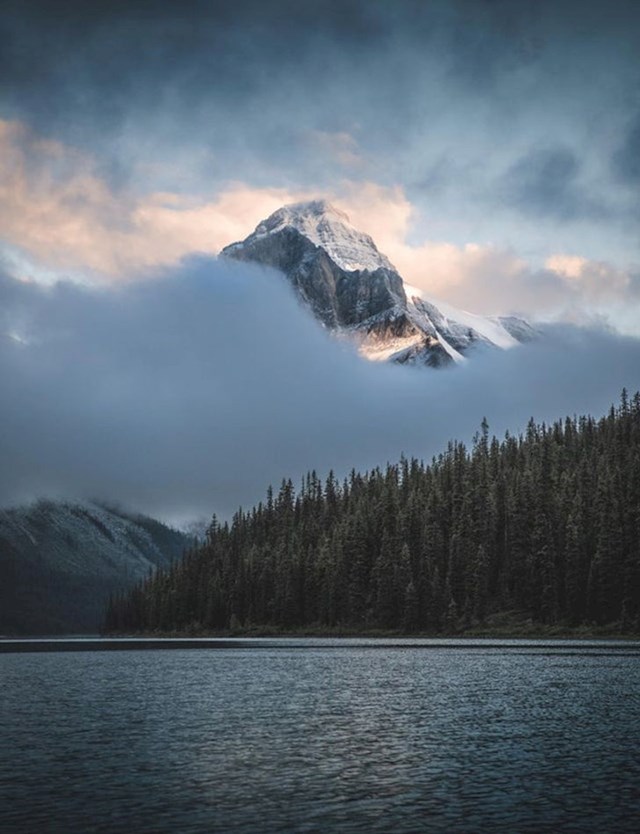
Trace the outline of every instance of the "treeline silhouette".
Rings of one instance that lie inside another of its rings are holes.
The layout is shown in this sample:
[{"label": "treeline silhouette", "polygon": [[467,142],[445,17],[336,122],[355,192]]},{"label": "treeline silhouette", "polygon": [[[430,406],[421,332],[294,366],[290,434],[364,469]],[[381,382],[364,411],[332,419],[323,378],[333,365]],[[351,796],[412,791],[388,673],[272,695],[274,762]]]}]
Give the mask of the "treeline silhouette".
[{"label": "treeline silhouette", "polygon": [[536,623],[574,626],[616,624],[621,630],[638,631],[640,616],[640,393],[630,400],[623,390],[620,405],[599,421],[591,417],[569,418],[549,426],[530,421],[524,435],[490,439],[486,420],[469,449],[455,441],[427,466],[413,458],[362,475],[354,471],[341,483],[331,474],[323,483],[314,472],[307,475],[298,493],[289,479],[250,512],[240,510],[228,524],[213,520],[204,541],[168,570],[161,570],[127,594],[110,600],[106,620],[107,632],[174,631],[203,632],[256,627],[291,628],[399,629],[408,632],[450,633],[485,622],[491,613],[515,611]]}]

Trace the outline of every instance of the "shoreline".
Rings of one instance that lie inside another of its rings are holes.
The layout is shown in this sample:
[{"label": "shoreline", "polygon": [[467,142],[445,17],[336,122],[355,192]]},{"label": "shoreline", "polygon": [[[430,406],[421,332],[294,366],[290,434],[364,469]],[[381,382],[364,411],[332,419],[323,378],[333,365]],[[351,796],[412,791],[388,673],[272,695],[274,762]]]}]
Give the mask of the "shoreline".
[{"label": "shoreline", "polygon": [[555,639],[590,640],[640,640],[640,632],[623,631],[617,626],[584,627],[513,625],[514,626],[474,627],[458,631],[442,632],[409,632],[391,629],[321,628],[297,628],[285,629],[268,626],[221,630],[208,630],[190,629],[170,631],[118,632],[103,632],[100,636],[107,638],[129,637],[168,639],[202,639],[275,638],[390,639],[457,640],[472,639],[496,639],[551,640]]},{"label": "shoreline", "polygon": [[365,633],[317,633],[302,632],[259,634],[211,634],[149,633],[106,635],[0,636],[0,654],[103,651],[198,649],[221,650],[257,650],[362,649],[475,650],[528,651],[589,651],[593,653],[620,653],[628,650],[636,655],[640,650],[640,635],[611,633],[549,634],[507,635],[503,634],[411,635],[394,632],[369,631]]}]

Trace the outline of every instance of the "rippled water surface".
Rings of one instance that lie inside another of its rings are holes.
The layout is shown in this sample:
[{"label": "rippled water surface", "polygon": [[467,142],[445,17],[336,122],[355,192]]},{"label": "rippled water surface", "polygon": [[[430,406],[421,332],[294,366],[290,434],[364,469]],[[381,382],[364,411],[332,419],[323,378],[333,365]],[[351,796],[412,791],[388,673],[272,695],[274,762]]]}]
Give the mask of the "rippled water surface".
[{"label": "rippled water surface", "polygon": [[243,648],[59,652],[0,654],[0,831],[5,832],[321,832],[638,832],[640,815],[640,646],[587,649],[486,644],[469,648],[405,645],[392,647],[300,641],[283,649],[266,644]]}]

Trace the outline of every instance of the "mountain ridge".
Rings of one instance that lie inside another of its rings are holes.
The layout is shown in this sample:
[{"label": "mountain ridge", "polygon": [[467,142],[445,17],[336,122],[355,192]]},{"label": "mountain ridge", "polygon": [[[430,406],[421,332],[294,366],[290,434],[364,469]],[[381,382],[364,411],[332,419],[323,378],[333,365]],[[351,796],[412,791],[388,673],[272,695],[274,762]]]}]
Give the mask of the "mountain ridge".
[{"label": "mountain ridge", "polygon": [[192,544],[192,538],[150,517],[92,502],[39,500],[31,505],[0,509],[0,633],[17,634],[75,633],[98,630],[105,606],[111,594],[130,588],[160,567],[166,567]]},{"label": "mountain ridge", "polygon": [[373,361],[390,361],[403,364],[439,367],[465,361],[469,352],[486,347],[507,349],[535,338],[535,332],[528,322],[515,316],[483,317],[457,309],[431,298],[405,282],[386,255],[380,252],[372,238],[351,225],[347,215],[323,199],[283,206],[260,223],[248,237],[225,247],[220,255],[241,261],[258,263],[282,271],[302,302],[325,328],[355,345],[362,356]]}]

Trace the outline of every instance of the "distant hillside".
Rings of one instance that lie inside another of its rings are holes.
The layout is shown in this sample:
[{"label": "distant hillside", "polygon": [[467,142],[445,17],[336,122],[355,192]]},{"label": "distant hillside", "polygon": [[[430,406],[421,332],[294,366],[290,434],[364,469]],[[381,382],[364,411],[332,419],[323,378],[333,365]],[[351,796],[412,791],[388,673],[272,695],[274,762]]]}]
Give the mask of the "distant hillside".
[{"label": "distant hillside", "polygon": [[32,506],[0,510],[0,634],[41,634],[95,631],[99,629],[109,595],[130,587],[160,567],[180,558],[191,539],[153,519],[89,503],[67,503],[40,501]]},{"label": "distant hillside", "polygon": [[239,512],[230,524],[212,524],[205,545],[188,554],[183,561],[147,580],[112,604],[106,625],[114,631],[208,631],[257,627],[295,629],[401,629],[407,632],[451,633],[480,626],[501,612],[516,612],[534,625],[615,626],[621,630],[638,630],[640,615],[640,393],[598,421],[590,417],[568,418],[551,426],[530,424],[524,436],[490,439],[485,422],[470,451],[456,442],[428,466],[414,459],[363,475],[354,472],[342,485],[331,476],[324,484],[312,472],[297,496],[290,480],[251,512]]}]

